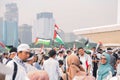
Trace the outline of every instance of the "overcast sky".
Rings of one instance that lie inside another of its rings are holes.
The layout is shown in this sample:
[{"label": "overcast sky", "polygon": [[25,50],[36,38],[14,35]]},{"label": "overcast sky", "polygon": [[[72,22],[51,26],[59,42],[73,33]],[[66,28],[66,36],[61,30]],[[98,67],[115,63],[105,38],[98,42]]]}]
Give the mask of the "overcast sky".
[{"label": "overcast sky", "polygon": [[34,23],[36,19],[36,14],[42,12],[53,12],[54,18],[56,23],[63,31],[67,32],[71,32],[75,29],[83,28],[86,27],[90,27],[106,25],[113,24],[117,22],[117,0],[0,0],[0,14],[1,16],[4,11],[3,7],[5,3],[7,3],[16,2],[18,6],[19,10],[19,25],[27,23],[26,24],[34,25]]}]

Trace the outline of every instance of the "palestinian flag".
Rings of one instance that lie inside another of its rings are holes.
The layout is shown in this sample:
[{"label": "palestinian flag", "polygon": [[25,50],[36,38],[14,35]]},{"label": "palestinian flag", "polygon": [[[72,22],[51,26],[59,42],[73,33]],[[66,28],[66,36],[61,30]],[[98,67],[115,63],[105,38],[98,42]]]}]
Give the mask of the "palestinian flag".
[{"label": "palestinian flag", "polygon": [[86,65],[86,70],[88,73],[88,68],[89,66],[88,61],[87,59],[85,63]]},{"label": "palestinian flag", "polygon": [[56,31],[60,29],[59,28],[56,24],[54,26]]},{"label": "palestinian flag", "polygon": [[36,38],[35,43],[35,44],[39,44],[50,45],[50,40],[48,39]]},{"label": "palestinian flag", "polygon": [[0,42],[0,46],[5,49],[9,51],[10,51],[11,48],[10,47],[5,45],[4,43]]},{"label": "palestinian flag", "polygon": [[59,43],[61,44],[65,44],[64,43],[62,39],[58,34],[55,29],[54,31],[54,40]]},{"label": "palestinian flag", "polygon": [[7,47],[1,42],[0,41],[0,46],[3,48]]},{"label": "palestinian flag", "polygon": [[85,43],[85,48],[88,49],[89,49],[90,45],[89,47],[89,39],[87,39]]}]

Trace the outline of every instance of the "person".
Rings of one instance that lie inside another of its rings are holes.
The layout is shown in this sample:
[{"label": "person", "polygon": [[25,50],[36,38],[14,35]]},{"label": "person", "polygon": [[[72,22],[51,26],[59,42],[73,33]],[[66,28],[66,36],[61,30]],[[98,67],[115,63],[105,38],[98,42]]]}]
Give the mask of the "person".
[{"label": "person", "polygon": [[33,66],[36,67],[39,71],[41,69],[40,66],[39,62],[38,61],[38,56],[36,55],[34,55],[34,61]]},{"label": "person", "polygon": [[28,60],[28,58],[30,55],[30,46],[27,44],[20,44],[17,48],[17,55],[10,61],[5,65],[9,67],[10,67],[12,71],[13,72],[9,75],[6,75],[5,80],[28,80],[26,71],[26,67],[23,61],[25,61],[27,58]]},{"label": "person", "polygon": [[91,57],[87,54],[86,54],[84,49],[81,47],[79,48],[78,49],[78,56],[81,62],[82,66],[86,72],[87,74],[92,75],[92,61]]},{"label": "person", "polygon": [[7,73],[7,75],[11,74],[12,70],[8,67],[5,65],[1,63],[0,64],[0,80],[5,80],[5,76]]},{"label": "person", "polygon": [[[107,52],[110,56],[110,64],[115,71],[116,58],[113,56],[112,48],[108,47],[107,50]],[[113,73],[113,75],[114,75],[114,74]]]},{"label": "person", "polygon": [[8,59],[8,53],[5,52],[5,54],[4,52],[2,58],[3,56],[2,60],[2,63],[5,64],[6,64],[6,63]]},{"label": "person", "polygon": [[49,59],[49,56],[43,55],[41,60],[40,63],[40,69],[43,70],[43,64],[45,60]]},{"label": "person", "polygon": [[12,47],[9,52],[9,54],[6,64],[11,60],[17,55],[17,48],[16,47]]},{"label": "person", "polygon": [[85,71],[84,69],[80,64],[79,58],[74,54],[70,54],[72,55],[68,56],[67,62],[68,66],[67,72],[64,74],[62,76],[60,80],[94,80],[96,79],[92,76],[88,76]]},{"label": "person", "polygon": [[25,65],[27,70],[27,74],[29,71],[39,70],[37,68],[33,66],[34,60],[34,54],[32,53],[30,53],[30,57],[26,60]]},{"label": "person", "polygon": [[96,79],[96,75],[98,67],[99,59],[96,54],[97,53],[93,53],[92,57],[93,69],[93,75]]},{"label": "person", "polygon": [[43,70],[38,70],[36,71],[31,71],[27,73],[29,74],[27,74],[29,79],[32,80],[49,80],[49,77],[47,72]]},{"label": "person", "polygon": [[66,51],[67,55],[65,61],[65,69],[66,71],[68,67],[67,62],[67,57],[72,54],[72,51],[70,50],[68,50]]},{"label": "person", "polygon": [[54,50],[50,50],[49,53],[48,53],[50,58],[44,61],[43,66],[43,70],[44,68],[45,72],[46,70],[49,76],[49,79],[52,80],[59,80],[59,78],[61,75],[60,76],[59,64],[57,60],[55,59],[56,57],[56,51]]},{"label": "person", "polygon": [[118,58],[116,64],[116,68],[117,72],[116,76],[113,77],[109,80],[120,80],[120,58]]},{"label": "person", "polygon": [[95,80],[108,80],[112,77],[113,71],[113,69],[111,65],[110,64],[110,55],[104,52],[101,56],[100,63],[100,64],[98,68],[97,75],[97,79]]},{"label": "person", "polygon": [[57,57],[58,62],[60,60],[64,60],[64,51],[62,50],[60,50]]},{"label": "person", "polygon": [[61,60],[58,61],[59,63],[60,74],[61,76],[64,72],[64,70],[63,61]]}]

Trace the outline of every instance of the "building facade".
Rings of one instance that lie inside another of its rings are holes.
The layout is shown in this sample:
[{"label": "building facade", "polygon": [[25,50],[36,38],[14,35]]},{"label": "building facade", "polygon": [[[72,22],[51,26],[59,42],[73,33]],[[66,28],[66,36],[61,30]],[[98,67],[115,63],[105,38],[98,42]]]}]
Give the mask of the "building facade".
[{"label": "building facade", "polygon": [[23,25],[19,27],[19,43],[23,43],[30,44],[32,43],[32,27],[30,25],[24,24]]},{"label": "building facade", "polygon": [[78,35],[76,36],[81,36],[81,35],[88,38],[93,41],[97,43],[100,42],[102,42],[104,44],[120,44],[120,39],[119,41],[120,37],[119,38],[120,30],[120,24],[116,24],[114,25],[102,26],[90,28],[81,29],[77,30],[74,30],[74,34]]},{"label": "building facade", "polygon": [[36,24],[38,24],[34,27],[33,32],[34,35],[35,33],[34,38],[39,37],[39,38],[52,39],[53,37],[54,26],[54,22],[53,13],[47,12],[43,12],[38,14],[37,15],[37,19]]},{"label": "building facade", "polygon": [[4,18],[0,17],[0,41],[4,42],[3,41],[3,19]]},{"label": "building facade", "polygon": [[16,4],[14,3],[9,3],[11,4],[6,4],[5,6],[6,10],[5,15],[4,31],[4,35],[3,39],[5,44],[11,46],[9,45],[17,47],[18,45],[18,9]]}]

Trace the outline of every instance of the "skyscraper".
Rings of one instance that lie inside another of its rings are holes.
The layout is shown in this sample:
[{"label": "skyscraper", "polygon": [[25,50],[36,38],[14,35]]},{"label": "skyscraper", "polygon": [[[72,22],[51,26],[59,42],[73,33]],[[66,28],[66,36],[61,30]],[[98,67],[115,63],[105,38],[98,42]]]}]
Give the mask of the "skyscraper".
[{"label": "skyscraper", "polygon": [[3,19],[4,18],[0,17],[0,41],[4,42],[3,41]]},{"label": "skyscraper", "polygon": [[37,37],[48,39],[52,39],[53,37],[54,26],[54,22],[53,13],[47,12],[44,12],[37,14],[37,23],[35,24],[37,24],[35,28],[34,29],[33,34],[34,32],[36,38]]},{"label": "skyscraper", "polygon": [[19,27],[19,41],[22,43],[31,44],[32,42],[32,27],[30,25],[24,24],[23,25]]},{"label": "skyscraper", "polygon": [[76,34],[75,36],[74,33],[70,32],[72,33],[65,33],[65,36],[64,41],[67,42],[74,42],[77,38]]},{"label": "skyscraper", "polygon": [[11,4],[6,4],[5,8],[6,6],[5,19],[4,32],[4,41],[6,45],[18,46],[18,9],[16,4],[14,3],[9,3]]}]

